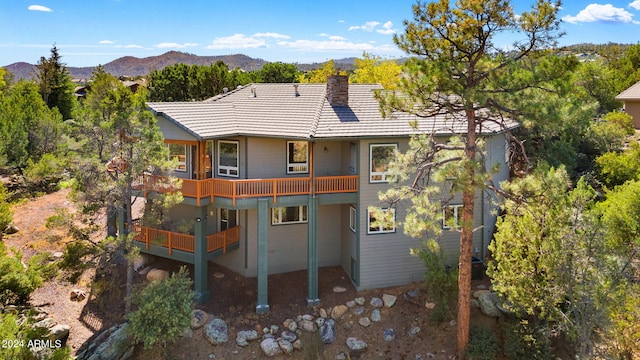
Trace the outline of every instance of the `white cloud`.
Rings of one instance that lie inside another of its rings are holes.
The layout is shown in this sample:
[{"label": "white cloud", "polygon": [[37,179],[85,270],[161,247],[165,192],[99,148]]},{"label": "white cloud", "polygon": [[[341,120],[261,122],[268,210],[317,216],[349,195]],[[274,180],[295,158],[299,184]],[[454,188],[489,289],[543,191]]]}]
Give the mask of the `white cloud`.
[{"label": "white cloud", "polygon": [[244,49],[266,47],[267,45],[265,41],[252,37],[248,37],[243,34],[235,34],[230,36],[217,38],[213,40],[212,44],[207,46],[207,49]]},{"label": "white cloud", "polygon": [[345,23],[345,20],[340,19],[339,21],[338,19],[338,23]]},{"label": "white cloud", "polygon": [[[582,10],[575,16],[566,16],[561,19],[574,24],[581,22],[602,22],[625,23],[639,23],[632,19],[633,15],[627,11],[621,8],[617,8],[610,4],[589,4],[586,8]],[[637,0],[633,2],[638,4],[639,1]]]},{"label": "white cloud", "polygon": [[354,30],[361,30],[370,32],[378,25],[380,25],[380,23],[376,21],[369,21],[364,24],[365,25],[357,26],[350,26],[348,29],[349,31]]},{"label": "white cloud", "polygon": [[184,48],[198,46],[198,44],[196,43],[185,43],[183,44],[166,42],[165,43],[161,43],[154,46],[157,48],[173,48],[182,49]]},{"label": "white cloud", "polygon": [[267,37],[277,39],[290,39],[291,37],[287,35],[269,32],[265,32],[267,33],[256,33],[251,36],[254,37]]},{"label": "white cloud", "polygon": [[637,10],[640,10],[640,0],[635,0],[629,4],[629,7],[633,8]]},{"label": "white cloud", "polygon": [[54,11],[50,8],[40,5],[30,5],[28,8],[28,10],[35,11],[47,12],[51,12]]},{"label": "white cloud", "polygon": [[100,42],[99,40],[99,44],[108,45],[114,44],[116,42],[109,40],[101,40]]},{"label": "white cloud", "polygon": [[379,33],[388,35],[391,34],[395,34],[396,32],[397,31],[393,29],[393,24],[391,21],[387,21],[382,25],[383,29],[381,29],[375,30]]},{"label": "white cloud", "polygon": [[330,40],[337,41],[343,41],[347,39],[341,36],[335,35],[330,35],[326,33],[321,33],[317,36],[329,38]]}]

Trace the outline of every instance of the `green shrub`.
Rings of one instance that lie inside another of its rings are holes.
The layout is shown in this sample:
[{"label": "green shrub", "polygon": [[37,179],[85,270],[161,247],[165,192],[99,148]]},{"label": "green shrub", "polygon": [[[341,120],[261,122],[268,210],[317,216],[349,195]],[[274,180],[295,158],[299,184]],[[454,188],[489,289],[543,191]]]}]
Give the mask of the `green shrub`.
[{"label": "green shrub", "polygon": [[31,188],[48,192],[56,189],[57,184],[63,177],[64,165],[64,161],[58,158],[53,154],[46,153],[42,156],[38,162],[34,162],[30,159],[27,160],[27,165],[23,173],[25,179]]},{"label": "green shrub", "polygon": [[496,359],[499,347],[496,335],[488,328],[475,325],[470,325],[469,342],[467,348],[467,355],[469,360],[492,360]]},{"label": "green shrub", "polygon": [[7,194],[5,186],[0,182],[0,233],[12,222],[12,217],[13,215],[11,210],[10,205],[7,201]]},{"label": "green shrub", "polygon": [[632,135],[636,133],[634,128],[632,116],[627,113],[620,111],[614,111],[605,115],[604,119],[608,122],[614,124],[620,128],[624,130],[627,135]]},{"label": "green shrub", "polygon": [[191,312],[193,308],[194,294],[191,288],[192,281],[188,276],[186,267],[182,267],[179,272],[173,274],[166,280],[152,282],[132,297],[132,303],[138,306],[137,310],[131,312],[127,317],[129,324],[127,330],[136,343],[142,343],[145,349],[150,349],[155,345],[163,345],[179,336],[190,326],[191,318]]},{"label": "green shrub", "polygon": [[458,293],[458,286],[457,284],[458,274],[457,270],[450,270],[446,264],[446,259],[438,243],[434,240],[430,240],[424,243],[424,247],[419,249],[412,249],[412,254],[419,257],[424,263],[426,268],[425,279],[425,285],[429,300],[436,305],[431,314],[434,321],[442,322],[451,318],[455,315],[455,306]]},{"label": "green shrub", "polygon": [[[34,360],[38,359],[59,360],[67,360],[72,359],[71,354],[71,349],[68,347],[62,347],[62,343],[49,338],[49,330],[45,328],[39,327],[34,328],[32,325],[35,321],[30,315],[26,321],[19,321],[17,315],[5,314],[0,314],[0,339],[5,341],[0,349],[0,358],[4,360]],[[45,350],[37,355],[32,352],[29,343],[32,340],[49,340],[51,348]]]},{"label": "green shrub", "polygon": [[61,262],[59,264],[60,269],[65,270],[68,275],[68,280],[73,283],[76,283],[82,273],[88,268],[93,265],[93,262],[87,261],[86,256],[89,255],[93,255],[97,253],[98,249],[81,241],[75,241],[67,244],[64,250]]},{"label": "green shrub", "polygon": [[43,281],[40,275],[32,268],[25,268],[22,263],[22,254],[18,253],[13,257],[9,256],[6,251],[4,243],[0,242],[0,303],[5,304],[22,304],[26,302],[31,294],[37,287],[41,286]]},{"label": "green shrub", "polygon": [[507,327],[505,336],[504,353],[507,358],[515,360],[518,359],[545,360],[551,358],[551,342],[544,328],[534,326],[524,320]]}]

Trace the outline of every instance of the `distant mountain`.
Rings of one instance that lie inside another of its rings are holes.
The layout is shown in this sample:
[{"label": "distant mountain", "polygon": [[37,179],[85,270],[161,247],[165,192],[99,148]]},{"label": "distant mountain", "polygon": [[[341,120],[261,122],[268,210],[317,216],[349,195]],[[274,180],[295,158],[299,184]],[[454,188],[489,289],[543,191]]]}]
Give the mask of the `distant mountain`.
[{"label": "distant mountain", "polygon": [[[204,66],[216,63],[218,61],[222,61],[231,69],[239,68],[248,71],[253,71],[261,69],[268,62],[261,59],[257,59],[241,54],[217,56],[201,56],[175,51],[171,51],[161,55],[143,58],[138,58],[130,56],[122,57],[103,65],[105,71],[115,76],[144,76],[149,74],[155,70],[160,70],[168,66],[180,63],[191,65],[195,64]],[[17,78],[31,79],[35,77],[35,65],[20,62],[3,67]],[[73,79],[89,79],[95,67],[67,67]],[[355,58],[335,59],[336,66],[343,70],[352,70]],[[321,65],[319,62],[312,64],[294,64],[302,71],[306,71],[319,68]]]}]

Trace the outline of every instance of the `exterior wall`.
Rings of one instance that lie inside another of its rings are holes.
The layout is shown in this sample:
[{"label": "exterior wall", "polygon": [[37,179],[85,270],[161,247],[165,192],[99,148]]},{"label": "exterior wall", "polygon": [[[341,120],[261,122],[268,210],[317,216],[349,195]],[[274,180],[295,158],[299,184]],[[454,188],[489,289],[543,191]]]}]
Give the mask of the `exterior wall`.
[{"label": "exterior wall", "polygon": [[342,204],[340,209],[341,213],[340,232],[341,241],[340,244],[340,265],[351,278],[354,282],[356,279],[355,269],[352,269],[352,261],[356,262],[353,266],[357,265],[357,235],[358,227],[357,216],[356,219],[356,233],[350,229],[350,210],[351,206],[356,207],[358,204]]},{"label": "exterior wall", "polygon": [[[490,169],[497,165],[499,166],[499,171],[491,176],[496,188],[500,188],[502,182],[508,180],[510,176],[510,170],[507,157],[508,143],[506,136],[503,133],[498,135],[486,138],[487,168]],[[487,253],[489,245],[492,239],[497,217],[496,215],[499,209],[496,195],[492,192],[485,192],[483,195],[483,207],[480,211],[483,215],[483,222],[484,226],[482,230],[482,237],[480,247],[481,251],[477,255],[483,260]]]},{"label": "exterior wall", "polygon": [[632,101],[626,100],[624,103],[624,108],[625,112],[632,116],[633,120],[634,127],[637,129],[640,129],[640,101]]},{"label": "exterior wall", "polygon": [[[296,177],[307,177],[311,175],[307,173],[293,174],[287,174],[287,141],[291,141],[286,139],[254,138],[248,138],[247,143],[247,149],[248,155],[246,176],[249,178],[273,178]],[[321,141],[314,144],[314,158],[315,174],[318,176],[326,176],[347,174],[342,169],[343,150],[342,142],[332,141]],[[244,156],[241,150],[241,157]],[[326,146],[327,151],[324,150]]]},{"label": "exterior wall", "polygon": [[[268,270],[269,274],[274,274],[307,269],[308,229],[308,223],[299,224],[269,225],[268,230]],[[340,265],[341,249],[340,227],[336,227],[335,224],[340,224],[341,214],[341,205],[336,205],[318,206],[318,263],[319,267]],[[246,211],[247,217],[247,225],[242,224],[247,241],[241,236],[240,248],[216,259],[215,262],[248,277],[257,277],[257,227],[258,215],[256,209],[250,209]],[[247,257],[246,266],[244,262],[245,253]],[[239,222],[243,219],[241,211]],[[271,220],[271,208],[268,213]]]},{"label": "exterior wall", "polygon": [[161,131],[165,139],[181,140],[190,141],[198,141],[195,137],[191,135],[181,128],[167,120],[167,119],[161,116],[156,116],[157,124]]},{"label": "exterior wall", "polygon": [[[403,229],[397,223],[403,221],[405,214],[402,204],[396,210],[396,229],[394,233],[376,234],[368,234],[368,218],[367,207],[372,206],[385,206],[378,200],[378,192],[385,190],[390,186],[386,183],[370,183],[369,178],[370,167],[369,160],[370,144],[397,143],[400,151],[406,151],[408,147],[408,139],[391,139],[360,140],[359,154],[360,172],[359,228],[360,244],[360,277],[359,290],[392,286],[423,280],[425,270],[421,260],[414,256],[410,255],[410,248],[420,248],[424,239],[413,239],[403,234]],[[438,241],[450,264],[456,264],[459,256],[459,242],[460,232],[453,230],[444,230]],[[482,192],[477,192],[474,213],[474,222],[476,226],[481,225],[484,217],[483,209],[484,205]],[[483,231],[476,231],[474,235],[473,246],[480,250],[483,246]],[[462,204],[461,194],[459,194],[450,201],[451,205]],[[504,162],[504,151],[502,151],[502,159]],[[501,147],[504,149],[504,139]],[[491,144],[498,148],[498,144]]]}]

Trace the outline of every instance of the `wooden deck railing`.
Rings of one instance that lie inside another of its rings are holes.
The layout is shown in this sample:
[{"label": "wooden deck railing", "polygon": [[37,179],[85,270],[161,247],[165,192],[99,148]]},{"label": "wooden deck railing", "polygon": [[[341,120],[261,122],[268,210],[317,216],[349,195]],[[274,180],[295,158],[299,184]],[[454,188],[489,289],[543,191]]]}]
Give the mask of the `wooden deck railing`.
[{"label": "wooden deck railing", "polygon": [[[191,235],[145,227],[138,224],[134,224],[134,230],[136,234],[135,240],[146,244],[147,250],[152,245],[164,247],[168,249],[168,253],[172,254],[173,249],[193,253],[195,252],[195,236]],[[240,225],[227,230],[207,236],[207,251],[212,252],[222,249],[225,254],[228,246],[240,241]]]},{"label": "wooden deck railing", "polygon": [[[319,194],[338,193],[349,193],[358,191],[358,175],[349,175],[347,176],[330,176],[316,177],[314,186],[312,188],[312,178],[283,178],[261,179],[246,179],[232,180],[215,178],[202,180],[195,180],[183,179],[181,190],[183,196],[195,198],[199,206],[202,198],[209,198],[213,201],[215,197],[231,198],[234,205],[237,199],[270,196],[276,203],[279,196],[312,194],[312,190]],[[170,190],[166,188],[158,189],[157,184],[161,183],[157,177],[149,175],[144,177],[139,187],[147,191],[152,189],[156,191],[165,192]]]},{"label": "wooden deck railing", "polygon": [[225,254],[229,245],[239,242],[240,238],[240,226],[235,226],[235,227],[228,229],[224,231],[207,236],[207,251],[210,252],[216,251],[222,249],[224,255]]}]

